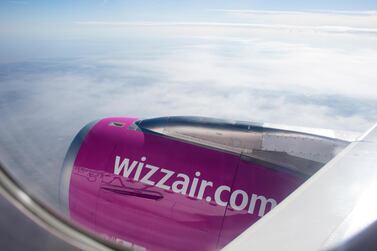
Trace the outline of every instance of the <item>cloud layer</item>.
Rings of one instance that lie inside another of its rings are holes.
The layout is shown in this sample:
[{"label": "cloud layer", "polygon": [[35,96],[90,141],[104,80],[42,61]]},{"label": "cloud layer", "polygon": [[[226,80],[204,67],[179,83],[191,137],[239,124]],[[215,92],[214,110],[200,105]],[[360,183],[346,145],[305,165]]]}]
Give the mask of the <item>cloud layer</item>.
[{"label": "cloud layer", "polygon": [[[0,64],[0,112],[2,119],[0,126],[0,158],[10,166],[15,174],[35,192],[49,201],[56,202],[60,168],[66,149],[77,131],[88,122],[102,117],[119,116],[153,117],[171,115],[198,115],[239,120],[258,121],[303,126],[363,131],[377,121],[377,74],[375,70],[377,63],[377,53],[375,13],[312,13],[272,12],[228,11],[220,10],[232,18],[215,23],[207,22],[168,23],[93,22],[83,21],[72,25],[81,33],[67,33],[66,39],[51,38],[39,45],[43,50]],[[24,49],[18,43],[14,51],[21,51],[30,48],[30,41],[26,41]],[[0,49],[11,56],[13,52],[4,47]],[[336,30],[335,27],[353,27]]]}]

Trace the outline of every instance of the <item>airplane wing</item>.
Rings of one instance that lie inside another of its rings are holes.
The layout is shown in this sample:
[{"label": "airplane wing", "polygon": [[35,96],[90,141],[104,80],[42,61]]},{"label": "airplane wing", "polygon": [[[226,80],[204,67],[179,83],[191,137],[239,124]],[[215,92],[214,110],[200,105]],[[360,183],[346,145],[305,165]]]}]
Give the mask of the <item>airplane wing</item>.
[{"label": "airplane wing", "polygon": [[[363,246],[357,246],[350,250],[371,250],[371,246],[367,247],[364,245],[372,245],[376,248],[376,241],[372,239],[376,236],[377,202],[377,126],[376,125],[356,141],[350,144],[346,148],[288,197],[272,211],[226,246],[223,250],[321,250],[326,249],[347,250],[347,243],[353,243],[355,239],[363,240],[358,244]],[[374,234],[367,233],[374,230]]]}]

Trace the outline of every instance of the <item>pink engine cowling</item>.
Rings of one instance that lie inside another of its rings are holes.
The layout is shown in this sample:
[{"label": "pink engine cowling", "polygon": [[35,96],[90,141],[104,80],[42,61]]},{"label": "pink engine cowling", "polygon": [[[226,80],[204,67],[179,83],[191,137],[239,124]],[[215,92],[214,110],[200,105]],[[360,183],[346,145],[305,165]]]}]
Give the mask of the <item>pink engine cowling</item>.
[{"label": "pink engine cowling", "polygon": [[140,130],[135,130],[135,118],[118,118],[105,119],[89,124],[80,131],[70,146],[64,164],[61,181],[61,204],[72,220],[107,238],[132,247],[149,250],[219,250],[259,219],[300,185],[306,179],[298,175],[269,167],[262,163],[243,159],[238,155],[186,142]]}]

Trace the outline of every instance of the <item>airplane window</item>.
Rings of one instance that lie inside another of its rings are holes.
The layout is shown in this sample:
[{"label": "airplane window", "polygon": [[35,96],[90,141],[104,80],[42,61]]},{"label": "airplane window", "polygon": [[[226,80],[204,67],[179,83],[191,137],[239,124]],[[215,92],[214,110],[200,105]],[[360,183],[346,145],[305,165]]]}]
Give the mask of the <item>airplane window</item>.
[{"label": "airplane window", "polygon": [[[302,2],[252,1],[212,2],[192,1],[174,2],[100,0],[96,1],[48,1],[11,0],[0,2],[0,161],[6,177],[11,177],[29,197],[51,212],[83,229],[83,236],[90,232],[100,239],[125,247],[137,250],[216,250],[224,247],[259,220],[345,149],[377,121],[377,71],[377,34],[376,3],[372,1],[356,1],[352,3],[317,1]],[[0,241],[0,245],[10,248],[19,244],[10,237]],[[63,238],[74,247],[81,248],[74,239]],[[33,238],[31,229],[24,237]],[[0,193],[3,203],[9,197]],[[19,213],[29,217],[26,209]]]}]

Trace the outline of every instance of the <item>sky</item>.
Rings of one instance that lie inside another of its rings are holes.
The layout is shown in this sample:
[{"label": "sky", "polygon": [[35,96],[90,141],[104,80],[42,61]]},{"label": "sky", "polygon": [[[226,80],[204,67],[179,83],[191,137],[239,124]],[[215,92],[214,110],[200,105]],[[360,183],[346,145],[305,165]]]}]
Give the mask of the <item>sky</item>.
[{"label": "sky", "polygon": [[111,116],[154,117],[172,115],[196,115],[230,119],[363,132],[377,122],[377,8],[377,1],[144,1],[99,1],[91,0],[41,1],[14,0],[0,2],[0,105],[0,158],[24,185],[51,204],[56,202],[60,170],[68,146],[79,129],[92,120]]}]

